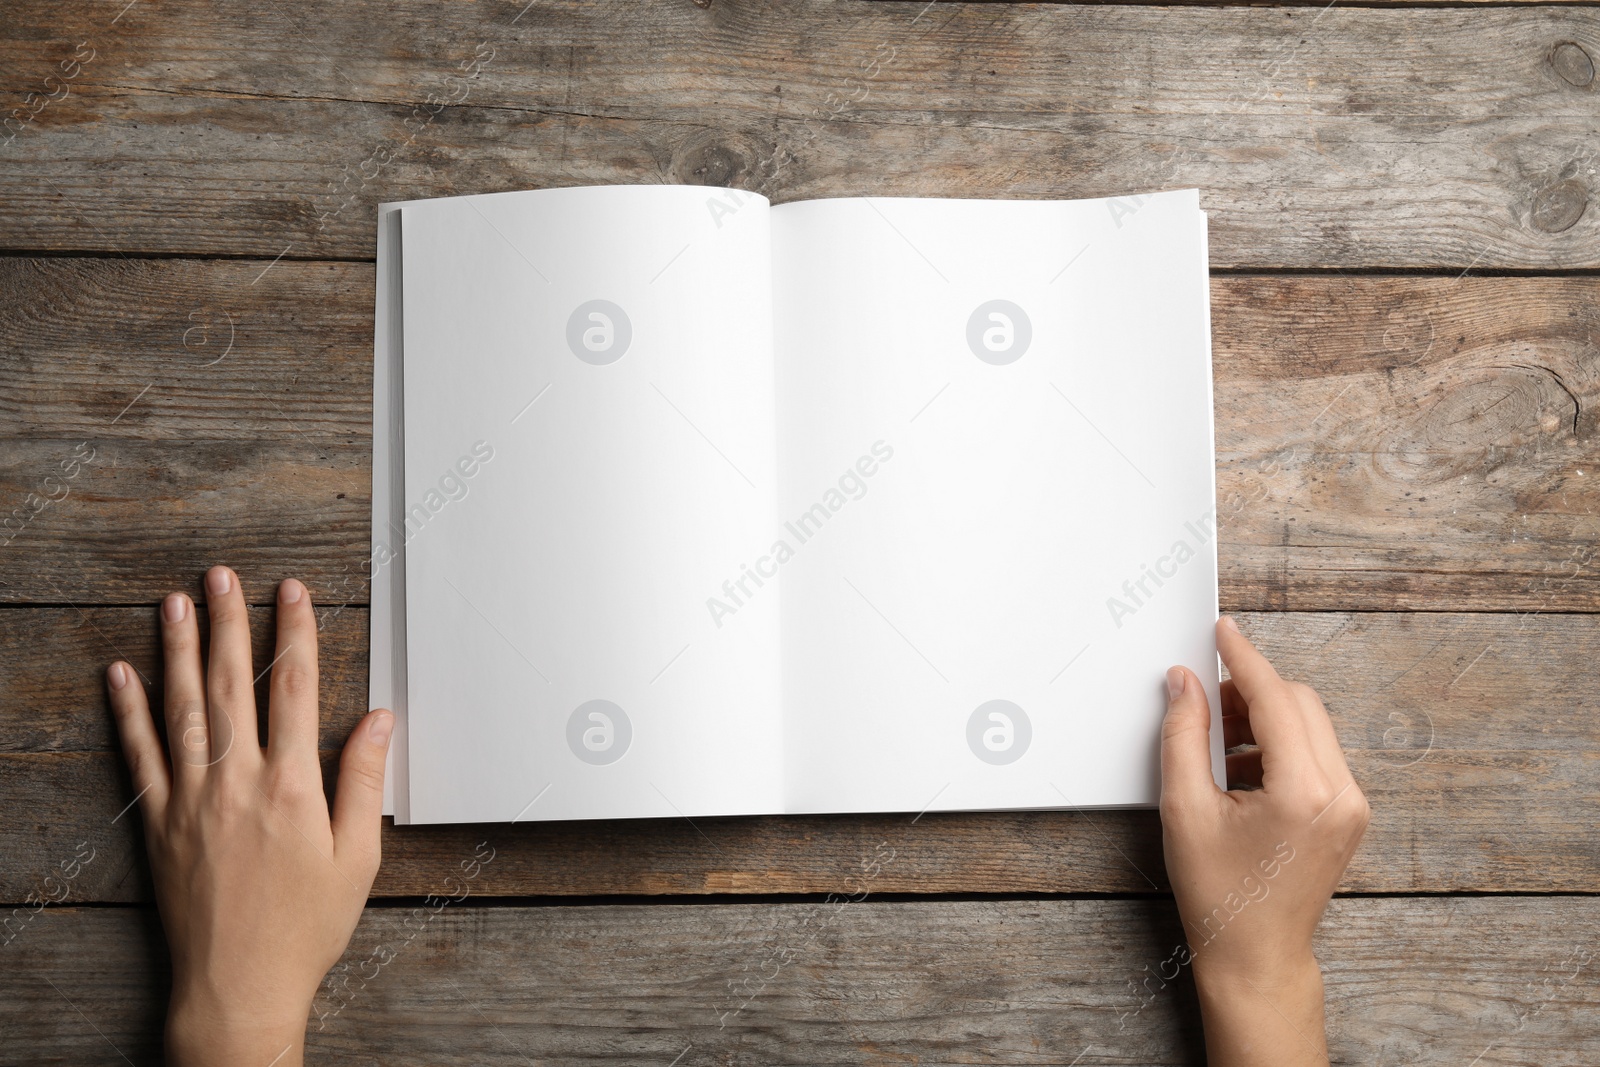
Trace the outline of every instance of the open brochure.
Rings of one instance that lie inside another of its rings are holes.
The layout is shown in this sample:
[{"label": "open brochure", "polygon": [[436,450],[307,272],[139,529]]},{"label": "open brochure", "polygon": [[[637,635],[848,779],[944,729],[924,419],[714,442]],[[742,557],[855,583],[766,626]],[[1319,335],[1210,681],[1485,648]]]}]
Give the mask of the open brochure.
[{"label": "open brochure", "polygon": [[[773,205],[757,194],[689,186],[626,186],[517,192],[382,205],[379,216],[376,328],[371,703],[397,712],[388,809],[402,823],[1153,805],[1159,796],[1158,742],[1167,666],[1184,663],[1202,679],[1218,717],[1214,482],[1206,221],[1194,190],[1085,201],[846,198]],[[1213,718],[1213,769],[1223,781],[1221,720]]]}]

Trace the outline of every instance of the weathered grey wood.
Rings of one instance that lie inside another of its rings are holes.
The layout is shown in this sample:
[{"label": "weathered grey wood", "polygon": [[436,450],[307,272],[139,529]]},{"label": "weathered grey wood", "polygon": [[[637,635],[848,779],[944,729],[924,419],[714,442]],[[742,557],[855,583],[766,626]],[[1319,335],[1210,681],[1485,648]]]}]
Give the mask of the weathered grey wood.
[{"label": "weathered grey wood", "polygon": [[0,257],[0,437],[119,437],[143,440],[370,440],[374,269],[370,264],[194,260]]},{"label": "weathered grey wood", "polygon": [[[1599,538],[1600,278],[1238,277],[1213,280],[1222,594],[1232,609],[1595,610],[1600,603],[1595,544]],[[96,452],[62,502],[48,507],[0,551],[0,599],[14,602],[149,602],[218,559],[228,559],[258,585],[295,573],[322,599],[363,601],[369,507],[371,266],[356,264],[241,262],[0,258],[0,436],[23,439],[0,452],[0,501],[19,508],[54,473],[84,440]]]},{"label": "weathered grey wood", "polygon": [[[350,4],[256,8],[187,1],[114,12],[97,3],[12,2],[0,42],[11,107],[31,92],[58,94],[15,136],[0,170],[0,248],[370,257],[375,203],[395,199],[574,184],[676,180],[742,186],[785,200],[856,193],[989,196],[1089,196],[1189,185],[1205,189],[1217,266],[1571,268],[1600,266],[1600,213],[1592,205],[1600,117],[1592,59],[1600,53],[1600,18],[1590,6],[1443,9],[1162,7],[841,2],[816,6],[745,0],[666,4]],[[67,82],[45,82],[83,41],[95,54]]]},{"label": "weathered grey wood", "polygon": [[[371,257],[373,205],[384,199],[602,182],[683,181],[757,189],[778,201],[837,195],[1085,196],[1198,184],[1210,214],[1213,264],[1249,268],[1421,268],[1442,276],[1218,276],[1213,284],[1223,607],[1268,610],[1242,621],[1282,669],[1321,687],[1376,816],[1342,888],[1367,893],[1516,892],[1538,896],[1336,898],[1321,933],[1335,1063],[1578,1064],[1600,1063],[1592,937],[1600,906],[1600,894],[1597,615],[1600,611],[1599,278],[1455,276],[1469,270],[1599,268],[1600,18],[1593,5],[1514,8],[1139,7],[728,0],[678,4],[132,5],[22,0],[0,20],[0,117],[34,93],[66,86],[0,153],[0,251],[91,251],[105,258],[0,258],[0,518],[91,449],[66,491],[0,550],[0,915],[90,847],[63,906],[11,919],[0,954],[0,1063],[157,1063],[164,969],[159,926],[147,906],[150,878],[100,685],[102,665],[120,655],[155,675],[153,602],[219,559],[238,565],[255,600],[290,573],[308,580],[324,614],[324,764],[364,708],[372,279]],[[347,996],[325,987],[312,1059],[352,1063],[710,1062],[1187,1063],[1203,1060],[1192,994],[1180,983],[1143,1003],[1137,986],[1177,942],[1155,812],[1065,812],[387,828],[377,899],[346,954]],[[1127,899],[478,907],[489,898],[860,893],[881,894],[1122,893]],[[411,934],[418,897],[454,890],[480,844],[496,851],[457,903]],[[415,105],[477,59],[461,100],[430,119]],[[257,611],[257,661],[267,662],[269,611]],[[95,56],[56,83],[79,42]],[[245,258],[149,260],[145,253]]]},{"label": "weathered grey wood", "polygon": [[1225,602],[1257,610],[1368,607],[1381,610],[1595,610],[1600,529],[1600,288],[1595,279],[1503,279],[1475,284],[1466,279],[1333,279],[1235,278],[1216,285],[1233,311],[1217,318],[1214,330],[1221,580]]},{"label": "weathered grey wood", "polygon": [[[1320,687],[1374,811],[1374,822],[1344,881],[1345,890],[1367,892],[1516,891],[1600,892],[1600,840],[1592,831],[1600,793],[1600,703],[1592,669],[1600,644],[1600,615],[1354,614],[1245,615],[1243,624],[1284,672]],[[820,893],[847,888],[861,854],[885,842],[901,858],[880,880],[879,891],[896,893],[1153,892],[1166,887],[1157,814],[1125,812],[822,817],[388,828],[377,896],[407,896],[439,891],[459,856],[488,839],[501,857],[477,890],[491,896]],[[0,810],[20,814],[0,822],[0,901],[21,901],[82,840],[100,852],[75,885],[73,901],[151,900],[137,841],[135,812],[113,821],[134,795],[117,756],[99,672],[120,651],[152,678],[158,671],[151,609],[52,609],[0,610]],[[350,609],[330,620],[323,636],[324,749],[337,748],[365,707],[365,611]],[[268,612],[257,609],[257,662],[268,663]]]},{"label": "weathered grey wood", "polygon": [[[312,1019],[308,1062],[495,1064],[561,1063],[704,1064],[979,1063],[1110,1065],[1199,1064],[1205,1059],[1189,975],[1162,987],[1156,973],[1183,935],[1167,901],[1079,900],[675,906],[616,906],[474,909],[469,898],[440,910],[369,909]],[[1592,936],[1600,905],[1590,897],[1337,899],[1323,921],[1317,946],[1328,984],[1330,1057],[1335,1064],[1420,1063],[1577,1067],[1600,1059]],[[0,979],[0,1030],[11,1062],[92,1064],[153,1063],[157,1054],[165,977],[154,915],[141,909],[44,910],[7,949]]]},{"label": "weathered grey wood", "polygon": [[[302,577],[319,601],[365,600],[365,560],[370,550],[370,440],[305,439],[163,442],[84,438],[11,441],[0,452],[0,499],[9,503],[13,528],[4,552],[3,600],[66,603],[124,600],[153,601],[174,588],[190,589],[208,566],[226,561],[249,577],[252,595],[270,597],[272,585],[286,576]],[[63,475],[75,455],[87,457],[70,480]],[[53,493],[57,501],[38,504]]]}]

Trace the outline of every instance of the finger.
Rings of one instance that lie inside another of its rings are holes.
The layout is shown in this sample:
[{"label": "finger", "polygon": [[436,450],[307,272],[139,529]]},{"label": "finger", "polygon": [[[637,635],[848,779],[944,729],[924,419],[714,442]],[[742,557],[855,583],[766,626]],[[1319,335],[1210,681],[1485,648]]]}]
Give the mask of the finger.
[{"label": "finger", "polygon": [[211,763],[220,765],[225,758],[230,758],[229,766],[249,760],[252,752],[259,758],[259,751],[247,609],[237,576],[227,567],[215,566],[208,571],[205,578],[211,638],[206,676],[206,689],[211,735]]},{"label": "finger", "polygon": [[317,773],[318,721],[319,712],[317,630],[313,609],[305,586],[294,578],[281,582],[278,593],[276,650],[271,673],[268,719],[268,759],[299,766],[311,773]]},{"label": "finger", "polygon": [[[1326,783],[1337,789],[1354,780],[1337,737],[1330,717],[1317,693],[1308,686],[1298,686],[1296,694],[1306,730],[1311,758]],[[1302,771],[1297,776],[1304,782],[1309,776]]]},{"label": "finger", "polygon": [[1232,617],[1224,617],[1217,623],[1216,632],[1218,651],[1229,671],[1235,690],[1249,708],[1263,698],[1283,691],[1287,685],[1271,664],[1242,633]]},{"label": "finger", "polygon": [[1213,777],[1210,739],[1211,709],[1199,679],[1184,667],[1172,667],[1168,673],[1169,708],[1163,723],[1161,736],[1162,806],[1167,809],[1172,803],[1193,804],[1220,794]]},{"label": "finger", "polygon": [[1300,689],[1298,693],[1302,715],[1314,753],[1327,772],[1336,777],[1335,771],[1346,769],[1345,759],[1330,716],[1319,694],[1308,686]]},{"label": "finger", "polygon": [[1218,651],[1232,678],[1237,695],[1243,700],[1250,727],[1257,744],[1274,752],[1274,759],[1297,761],[1307,752],[1310,744],[1303,714],[1292,686],[1280,677],[1270,663],[1242,634],[1232,619],[1225,617],[1216,626]]},{"label": "finger", "polygon": [[1228,785],[1231,790],[1243,786],[1260,788],[1263,783],[1262,753],[1260,749],[1254,749],[1226,756]]},{"label": "finger", "polygon": [[385,762],[395,716],[387,710],[379,708],[369,713],[352,733],[343,750],[332,812],[335,858],[347,857],[360,869],[376,872],[381,849],[380,840]]},{"label": "finger", "polygon": [[1248,717],[1243,715],[1230,715],[1224,714],[1222,718],[1225,749],[1231,749],[1240,745],[1252,745],[1256,744]]},{"label": "finger", "polygon": [[170,794],[171,775],[161,741],[156,731],[142,684],[132,666],[120,660],[110,665],[106,675],[112,709],[136,796],[148,821],[159,817]]},{"label": "finger", "polygon": [[185,594],[175,593],[164,599],[161,611],[164,671],[165,721],[175,791],[182,792],[186,783],[198,780],[210,759],[210,732],[207,724],[204,679],[200,658],[199,637],[193,602]]},{"label": "finger", "polygon": [[1248,705],[1239,693],[1236,685],[1230,677],[1220,682],[1220,702],[1223,716],[1248,716]]}]

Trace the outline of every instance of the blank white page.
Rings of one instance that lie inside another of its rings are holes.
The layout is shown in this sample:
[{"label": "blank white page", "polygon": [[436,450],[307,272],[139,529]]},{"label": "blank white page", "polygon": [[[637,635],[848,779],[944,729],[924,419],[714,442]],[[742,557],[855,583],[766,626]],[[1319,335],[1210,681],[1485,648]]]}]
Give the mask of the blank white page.
[{"label": "blank white page", "polygon": [[[1158,744],[1166,668],[1181,662],[1199,674],[1217,712],[1216,575],[1208,292],[1204,217],[1193,189],[1121,201],[1060,202],[863,199],[800,202],[772,209],[781,516],[792,520],[793,557],[783,564],[783,655],[787,808],[800,813],[1155,804],[1159,790]],[[1222,776],[1221,721],[1215,719],[1213,763]]]},{"label": "blank white page", "polygon": [[404,478],[407,519],[405,586],[410,812],[413,823],[698,815],[780,810],[781,785],[777,590],[745,602],[734,626],[715,627],[705,602],[770,538],[776,488],[768,203],[760,197],[694,187],[635,186],[508,193],[401,205],[404,282]]}]

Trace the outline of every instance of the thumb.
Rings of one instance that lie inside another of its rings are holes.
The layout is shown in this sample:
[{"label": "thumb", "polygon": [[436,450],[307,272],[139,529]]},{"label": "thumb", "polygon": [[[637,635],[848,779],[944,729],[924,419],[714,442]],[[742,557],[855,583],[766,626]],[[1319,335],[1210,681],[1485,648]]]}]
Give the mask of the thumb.
[{"label": "thumb", "polygon": [[1194,804],[1219,792],[1213,777],[1210,738],[1211,710],[1203,688],[1196,676],[1185,667],[1172,667],[1167,674],[1169,707],[1162,726],[1161,741],[1161,761],[1162,777],[1161,806],[1165,810],[1175,803],[1179,805]]},{"label": "thumb", "polygon": [[369,713],[353,731],[342,752],[331,821],[336,854],[352,854],[369,864],[375,873],[381,850],[380,836],[386,756],[394,723],[394,715],[384,708]]}]

